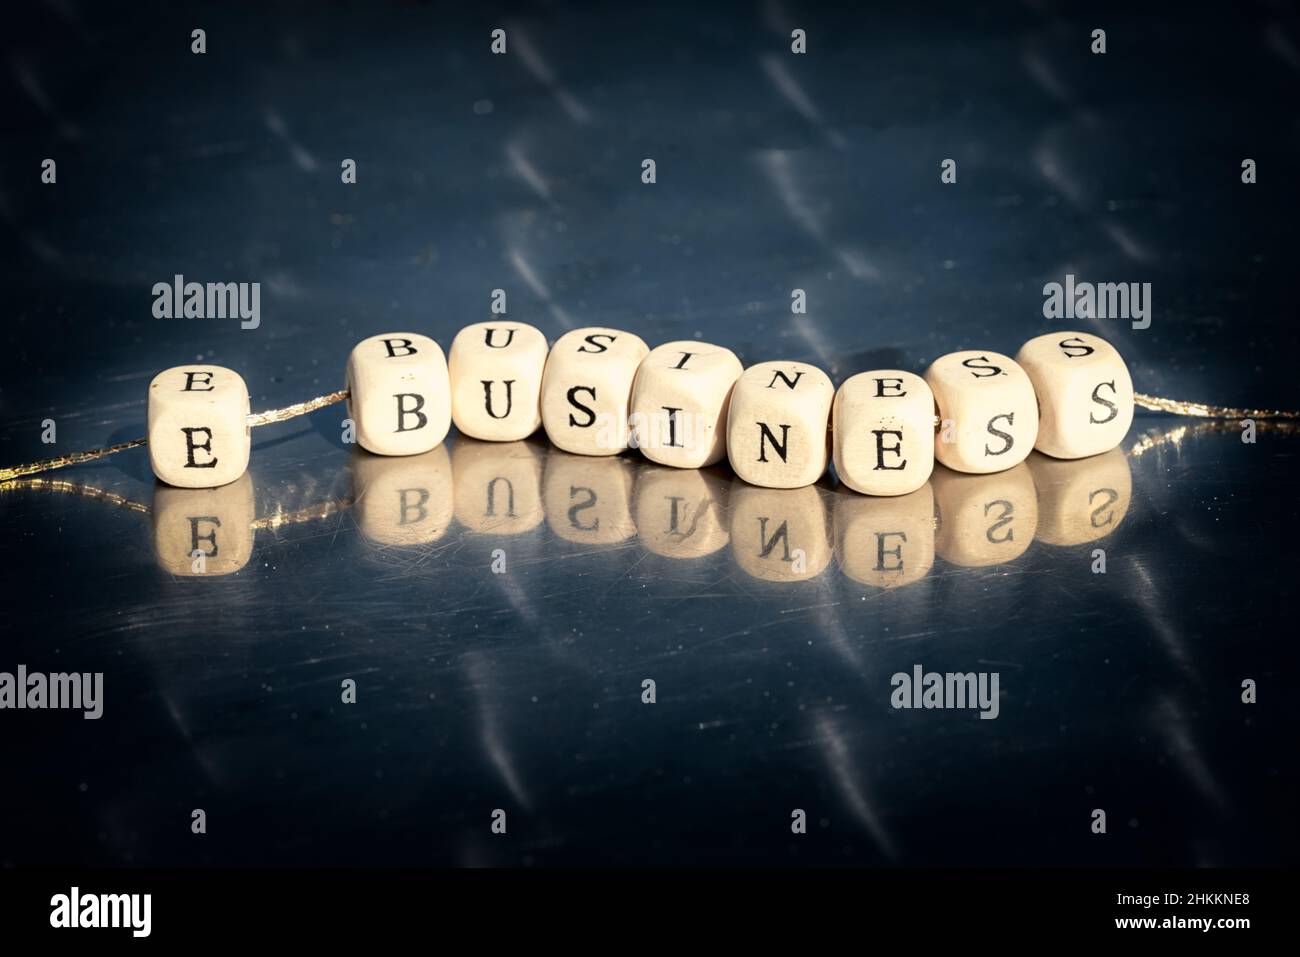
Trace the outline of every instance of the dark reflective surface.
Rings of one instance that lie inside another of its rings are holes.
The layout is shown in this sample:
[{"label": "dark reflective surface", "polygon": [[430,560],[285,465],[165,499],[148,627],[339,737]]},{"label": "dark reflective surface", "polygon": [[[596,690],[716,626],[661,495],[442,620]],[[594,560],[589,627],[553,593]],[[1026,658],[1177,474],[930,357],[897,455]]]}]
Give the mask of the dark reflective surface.
[{"label": "dark reflective surface", "polygon": [[[157,488],[138,450],[0,492],[4,619],[0,670],[103,671],[105,714],[0,712],[0,863],[994,863],[1243,864],[1291,862],[1297,850],[1293,639],[1296,436],[1139,418],[1120,452],[1070,464],[1039,459],[991,477],[938,472],[912,497],[871,500],[834,485],[779,492],[739,484],[725,467],[697,472],[563,455],[539,439],[499,446],[462,439],[416,459],[375,460],[341,444],[338,408],[257,431],[247,479],[213,492]],[[0,458],[7,464],[142,435],[145,385],[158,369],[199,357],[240,370],[261,410],[338,388],[349,347],[364,335],[410,326],[446,342],[462,324],[486,318],[492,288],[508,289],[511,316],[557,335],[587,323],[630,327],[651,344],[696,336],[733,347],[748,364],[782,356],[820,363],[836,379],[882,365],[919,370],[940,353],[976,345],[1008,353],[1044,330],[1041,286],[1070,272],[1097,281],[1152,281],[1153,326],[1080,320],[1118,345],[1143,392],[1231,403],[1294,407],[1293,185],[1275,164],[1297,144],[1284,105],[1296,89],[1295,28],[1282,21],[1190,13],[1175,26],[1111,15],[1107,58],[1086,56],[1087,23],[1048,11],[967,12],[925,27],[900,10],[837,16],[777,4],[728,10],[522,10],[509,16],[511,58],[486,54],[492,20],[395,5],[326,13],[209,11],[207,59],[187,53],[194,13],[173,10],[147,22],[82,10],[71,23],[46,10],[8,42],[17,97],[6,133],[1,242],[10,319],[0,332]],[[149,287],[179,271],[198,280],[263,282],[263,325],[153,320]],[[914,667],[1000,673],[1000,712],[894,710],[889,678]],[[784,52],[791,24],[809,29],[812,53],[797,61]],[[41,187],[33,171],[51,153],[60,160],[58,187]],[[1257,186],[1239,184],[1240,157],[1259,154]],[[959,158],[958,185],[939,185],[939,160]],[[358,185],[338,183],[340,158],[358,158]],[[658,184],[638,182],[642,157],[658,159]],[[794,287],[809,291],[809,314],[790,316]],[[1108,811],[1108,835],[1089,833],[1092,808]],[[190,834],[191,809],[207,810],[209,834]],[[790,834],[793,808],[807,810],[808,835]],[[58,421],[58,445],[39,442],[45,417]],[[494,808],[508,811],[508,835],[490,833]],[[1259,704],[1240,703],[1245,678],[1259,682]],[[357,704],[340,702],[343,680],[357,681]]]}]

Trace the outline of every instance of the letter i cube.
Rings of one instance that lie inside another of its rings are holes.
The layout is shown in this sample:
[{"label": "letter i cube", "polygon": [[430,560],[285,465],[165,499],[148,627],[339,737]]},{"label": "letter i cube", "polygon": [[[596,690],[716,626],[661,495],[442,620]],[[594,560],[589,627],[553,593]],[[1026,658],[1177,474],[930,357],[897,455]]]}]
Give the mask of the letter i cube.
[{"label": "letter i cube", "polygon": [[452,395],[452,418],[460,433],[482,440],[511,441],[525,439],[541,425],[540,389],[548,351],[546,336],[535,327],[518,322],[501,321],[473,324],[462,329],[451,342],[448,364]]},{"label": "letter i cube", "polygon": [[828,376],[815,366],[795,361],[764,362],[745,370],[734,386],[728,413],[727,429],[729,462],[739,478],[753,485],[771,488],[797,488],[815,483],[824,473],[829,459],[828,424],[835,390]]},{"label": "letter i cube", "polygon": [[933,470],[934,450],[934,399],[930,388],[920,376],[902,370],[881,370],[856,374],[843,382],[835,396],[832,415],[833,457],[839,480],[857,492],[879,496],[903,495],[922,488]]},{"label": "letter i cube", "polygon": [[1134,392],[1130,375],[1122,358],[1113,346],[1099,337],[1079,332],[1060,332],[1037,337],[1024,344],[1015,359],[1025,370],[1037,395],[1040,422],[1036,445],[1037,450],[1056,458],[1073,459],[1099,454],[1117,446],[1127,434],[1134,416]]},{"label": "letter i cube", "polygon": [[357,441],[365,449],[378,455],[412,455],[430,451],[443,441],[451,424],[451,395],[448,368],[442,348],[433,340],[420,334],[402,332],[377,335],[363,340],[351,351],[346,368],[347,387],[350,391],[349,414],[354,423]]},{"label": "letter i cube", "polygon": [[583,328],[567,333],[556,341],[547,360],[542,387],[542,421],[550,441],[561,450],[581,455],[615,455],[629,447],[629,418],[630,401],[638,367],[649,351],[644,341],[634,334],[609,328]]},{"label": "letter i cube", "polygon": [[744,370],[741,362],[731,350],[695,341],[680,341],[665,344],[653,349],[640,365],[632,398],[632,426],[636,444],[647,458],[657,463],[682,468],[700,468],[720,462],[726,455],[726,431],[727,411],[733,386]]},{"label": "letter i cube", "polygon": [[974,350],[952,353],[936,359],[923,375],[933,394],[940,422],[934,438],[935,459],[949,468],[966,473],[990,473],[1006,470],[1022,462],[1032,451],[1038,430],[1038,405],[1033,386],[1026,372],[1011,358],[993,352]]},{"label": "letter i cube", "polygon": [[250,410],[249,392],[243,378],[232,370],[212,365],[192,365],[170,368],[160,373],[151,381],[148,392],[147,417],[148,446],[151,466],[156,476],[169,485],[185,488],[208,488],[228,484],[243,475],[248,466],[251,444],[250,430],[246,420]]}]

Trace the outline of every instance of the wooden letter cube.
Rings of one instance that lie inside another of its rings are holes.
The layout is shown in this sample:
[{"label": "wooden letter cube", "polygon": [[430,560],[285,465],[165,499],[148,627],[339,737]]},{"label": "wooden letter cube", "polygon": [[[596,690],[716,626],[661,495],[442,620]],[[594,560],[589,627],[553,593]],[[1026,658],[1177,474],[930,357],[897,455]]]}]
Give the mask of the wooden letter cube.
[{"label": "wooden letter cube", "polygon": [[726,433],[727,411],[733,386],[744,370],[740,360],[729,349],[694,341],[679,341],[662,345],[651,351],[641,364],[633,391],[631,422],[636,446],[653,462],[680,468],[699,468],[719,462],[726,456]]},{"label": "wooden letter cube", "polygon": [[770,488],[796,488],[812,484],[824,474],[829,458],[828,423],[835,390],[828,376],[815,366],[794,361],[763,362],[746,370],[735,383],[728,412],[727,431],[728,458],[735,473],[749,484]]},{"label": "wooden letter cube", "polygon": [[1134,416],[1134,392],[1130,375],[1122,358],[1113,346],[1097,336],[1078,332],[1061,332],[1036,337],[1023,345],[1016,357],[1031,381],[1037,396],[1040,421],[1035,448],[1056,458],[1074,459],[1102,453],[1116,447],[1127,434]]},{"label": "wooden letter cube", "polygon": [[650,350],[644,341],[634,334],[618,330],[597,327],[574,330],[556,340],[547,361],[542,386],[542,421],[550,441],[561,450],[581,455],[616,455],[629,446],[629,408],[637,369]]},{"label": "wooden letter cube", "polygon": [[934,449],[934,399],[930,388],[921,377],[906,371],[884,370],[861,373],[846,380],[835,395],[832,417],[832,437],[834,464],[841,482],[858,492],[878,496],[903,495],[921,489],[933,471]]},{"label": "wooden letter cube", "polygon": [[243,378],[233,371],[219,366],[197,364],[172,368],[159,373],[149,385],[147,408],[147,427],[150,462],[155,475],[167,484],[184,488],[207,488],[228,484],[243,475],[248,465],[251,445],[250,429],[246,421],[250,411],[249,393]]},{"label": "wooden letter cube", "polygon": [[1010,358],[993,352],[973,350],[954,353],[940,357],[925,371],[924,378],[933,393],[940,422],[935,438],[935,458],[949,468],[966,473],[990,473],[1008,469],[1022,462],[1033,448],[1038,428],[1038,407],[1033,386],[1024,370]]},{"label": "wooden letter cube", "polygon": [[451,342],[448,365],[452,396],[452,419],[460,433],[482,440],[511,441],[523,439],[534,433],[541,424],[540,395],[548,348],[545,336],[537,328],[518,322],[499,321],[475,324],[463,328]]},{"label": "wooden letter cube", "polygon": [[349,414],[355,425],[357,442],[365,449],[378,455],[411,455],[430,451],[442,442],[451,426],[451,396],[447,366],[442,349],[433,339],[414,333],[399,332],[381,334],[361,341],[352,351],[347,364],[347,386],[350,391]]}]

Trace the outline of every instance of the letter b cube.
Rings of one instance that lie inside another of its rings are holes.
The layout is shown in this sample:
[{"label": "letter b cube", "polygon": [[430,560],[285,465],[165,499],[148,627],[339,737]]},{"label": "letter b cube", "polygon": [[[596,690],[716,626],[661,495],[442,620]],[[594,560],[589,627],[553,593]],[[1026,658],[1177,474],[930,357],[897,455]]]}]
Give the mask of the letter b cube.
[{"label": "letter b cube", "polygon": [[378,455],[412,455],[430,451],[443,441],[451,424],[451,393],[447,363],[441,347],[429,337],[412,333],[387,333],[367,338],[356,345],[348,360],[346,374],[349,397],[349,413],[354,422],[357,441],[365,449]]},{"label": "letter b cube", "polygon": [[171,368],[160,373],[150,382],[147,406],[148,447],[152,469],[158,478],[169,485],[185,488],[208,488],[228,484],[244,474],[249,461],[251,441],[246,419],[250,411],[249,393],[242,377],[232,370],[212,365],[191,365]]}]

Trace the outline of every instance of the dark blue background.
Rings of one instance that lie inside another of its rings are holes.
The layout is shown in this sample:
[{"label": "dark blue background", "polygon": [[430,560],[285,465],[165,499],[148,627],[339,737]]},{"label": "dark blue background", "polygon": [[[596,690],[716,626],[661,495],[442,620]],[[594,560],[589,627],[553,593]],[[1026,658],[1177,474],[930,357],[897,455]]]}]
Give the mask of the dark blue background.
[{"label": "dark blue background", "polygon": [[[447,344],[458,327],[488,318],[490,290],[507,289],[510,315],[556,336],[585,324],[630,328],[651,343],[698,337],[734,348],[747,363],[788,357],[819,363],[837,381],[873,366],[921,369],[943,352],[978,347],[1007,353],[1058,325],[1042,318],[1042,284],[1064,278],[1153,283],[1154,321],[1145,332],[1113,320],[1074,324],[1115,341],[1143,392],[1238,405],[1297,407],[1294,256],[1300,21],[1282,8],[1241,4],[1140,15],[1119,4],[1083,14],[1055,4],[843,9],[799,4],[529,5],[499,12],[392,3],[121,6],[63,2],[14,11],[0,40],[0,273],[7,308],[0,330],[0,462],[6,465],[143,435],[145,385],[159,369],[200,358],[241,371],[260,410],[339,388],[348,349],[373,333],[412,328]],[[1197,432],[1131,460],[1133,503],[1106,547],[1109,574],[1090,574],[1091,547],[1033,544],[1014,563],[973,570],[938,559],[926,579],[893,592],[854,583],[833,563],[811,582],[778,584],[746,576],[728,547],[693,562],[660,558],[632,540],[602,549],[563,541],[545,524],[505,541],[457,525],[427,548],[376,548],[348,511],[258,534],[252,561],[227,579],[176,579],[156,563],[149,517],[96,499],[29,488],[0,491],[2,669],[104,671],[106,717],[0,712],[0,864],[709,863],[1253,865],[1293,862],[1297,851],[1293,618],[1297,437],[1265,430],[1248,446],[1232,428]],[[261,516],[349,496],[349,456],[333,409],[256,432],[251,472]],[[1001,672],[1001,718],[889,708],[889,675],[916,665]],[[263,325],[153,319],[151,286],[179,272],[199,281],[261,281]],[[142,449],[56,475],[149,505],[155,486]],[[1125,445],[1184,423],[1144,414]],[[817,489],[830,523],[844,490],[830,476]],[[492,28],[508,29],[510,55],[488,53]],[[789,53],[791,28],[808,30],[808,55]],[[1092,808],[1108,809],[1109,834],[1090,834]],[[790,316],[794,287],[808,290],[808,316]],[[488,573],[495,547],[509,552],[510,574]],[[1259,682],[1259,704],[1240,704],[1242,678]],[[44,157],[58,159],[57,186],[38,181]],[[342,158],[358,160],[358,184],[339,183]],[[509,811],[508,836],[488,832],[496,807]],[[1108,30],[1108,53],[1089,54],[1092,28]],[[957,159],[958,184],[940,184],[939,162]],[[189,833],[194,807],[208,811],[209,834]],[[794,807],[808,811],[809,834],[789,833]],[[339,682],[359,682],[358,704],[340,704]],[[1259,183],[1240,183],[1242,158],[1259,162]],[[39,442],[45,417],[58,421],[58,446]],[[192,28],[207,29],[207,54],[190,54]],[[658,183],[640,183],[642,158],[657,159]],[[645,677],[658,681],[658,704],[640,703]]]}]

